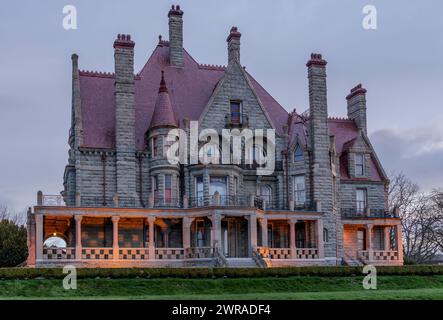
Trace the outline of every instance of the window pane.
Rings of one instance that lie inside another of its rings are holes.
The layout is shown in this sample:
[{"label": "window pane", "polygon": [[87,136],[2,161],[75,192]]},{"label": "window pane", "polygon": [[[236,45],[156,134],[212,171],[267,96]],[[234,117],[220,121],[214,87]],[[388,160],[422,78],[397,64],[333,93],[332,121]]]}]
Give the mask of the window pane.
[{"label": "window pane", "polygon": [[302,149],[298,146],[297,146],[294,153],[294,161],[299,161],[303,160],[303,153]]},{"label": "window pane", "polygon": [[363,176],[364,174],[364,155],[362,154],[356,154],[355,157],[355,169],[356,175]]},{"label": "window pane", "polygon": [[166,175],[165,176],[165,189],[171,189],[172,181],[172,176],[168,174]]},{"label": "window pane", "polygon": [[305,203],[306,199],[305,188],[305,177],[303,176],[295,176],[294,179],[294,199],[296,204],[301,204]]},{"label": "window pane", "polygon": [[241,107],[239,102],[231,102],[231,122],[234,123],[240,123]]}]

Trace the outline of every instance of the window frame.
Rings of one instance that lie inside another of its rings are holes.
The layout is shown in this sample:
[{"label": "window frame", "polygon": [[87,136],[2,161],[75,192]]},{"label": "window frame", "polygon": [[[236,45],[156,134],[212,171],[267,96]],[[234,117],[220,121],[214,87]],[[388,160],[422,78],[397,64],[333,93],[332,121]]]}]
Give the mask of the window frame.
[{"label": "window frame", "polygon": [[[230,100],[230,120],[231,124],[242,124],[242,116],[243,110],[242,101],[238,100]],[[233,105],[238,105],[238,112],[237,111],[233,111]],[[233,114],[237,115],[234,117]],[[234,121],[234,119],[236,120],[238,121]]]},{"label": "window frame", "polygon": [[[356,153],[354,157],[354,164],[355,176],[361,177],[365,176],[365,154],[363,153]],[[357,160],[361,160],[361,164],[360,161]]]},{"label": "window frame", "polygon": [[[293,178],[293,196],[294,204],[297,205],[305,205],[306,203],[306,186],[305,175],[294,175]],[[303,183],[303,187],[302,189],[298,189],[297,179],[302,179]],[[303,200],[304,201],[299,201],[299,199],[300,195]]]},{"label": "window frame", "polygon": [[[368,201],[367,197],[368,197],[367,193],[367,189],[363,188],[357,188],[356,191],[356,198],[355,196],[356,204],[356,209],[357,213],[365,213],[367,210],[368,204],[367,200]],[[359,193],[361,192],[363,196],[363,200],[359,200]],[[360,203],[363,203],[363,207],[361,207]]]},{"label": "window frame", "polygon": [[[304,159],[304,153],[302,148],[297,144],[294,150],[293,155],[293,161],[294,163],[303,161]],[[301,152],[297,154],[297,151],[299,151]]]}]

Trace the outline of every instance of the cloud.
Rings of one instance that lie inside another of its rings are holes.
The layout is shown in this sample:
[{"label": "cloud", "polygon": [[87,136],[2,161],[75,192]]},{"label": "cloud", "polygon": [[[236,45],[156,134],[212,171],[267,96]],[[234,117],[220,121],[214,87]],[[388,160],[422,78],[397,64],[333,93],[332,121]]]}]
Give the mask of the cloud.
[{"label": "cloud", "polygon": [[412,129],[397,130],[395,129],[384,129],[376,131],[370,135],[371,140],[383,165],[387,171],[403,172],[424,190],[430,190],[433,188],[443,187],[443,128],[431,122],[426,126],[419,126]]}]

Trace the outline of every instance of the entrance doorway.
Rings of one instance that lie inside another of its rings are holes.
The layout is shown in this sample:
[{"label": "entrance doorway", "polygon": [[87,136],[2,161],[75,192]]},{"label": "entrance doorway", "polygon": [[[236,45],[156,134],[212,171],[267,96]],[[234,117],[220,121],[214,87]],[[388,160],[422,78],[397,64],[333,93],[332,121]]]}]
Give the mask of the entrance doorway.
[{"label": "entrance doorway", "polygon": [[241,217],[230,217],[222,220],[221,224],[222,228],[222,242],[223,252],[226,257],[235,258],[248,257],[248,222],[245,218]]}]

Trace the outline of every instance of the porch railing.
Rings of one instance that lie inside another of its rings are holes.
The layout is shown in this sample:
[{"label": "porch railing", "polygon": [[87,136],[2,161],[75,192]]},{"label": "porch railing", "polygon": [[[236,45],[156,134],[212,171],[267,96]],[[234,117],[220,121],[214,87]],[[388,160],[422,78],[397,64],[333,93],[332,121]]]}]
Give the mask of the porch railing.
[{"label": "porch railing", "polygon": [[398,252],[399,251],[391,250],[359,250],[357,253],[357,257],[362,260],[366,262],[375,261],[388,261],[397,260],[399,259]]},{"label": "porch railing", "polygon": [[155,251],[155,255],[156,259],[163,260],[183,259],[184,259],[184,248],[156,248]]},{"label": "porch railing", "polygon": [[154,207],[158,208],[165,207],[165,208],[170,207],[181,207],[181,202],[179,198],[173,197],[157,197],[155,198],[154,199]]},{"label": "porch railing", "polygon": [[48,260],[70,260],[75,259],[75,248],[70,247],[67,247],[63,248],[43,248],[43,259]]},{"label": "porch railing", "polygon": [[318,248],[297,248],[296,251],[296,259],[317,259],[318,257]]},{"label": "porch railing", "polygon": [[149,259],[149,249],[147,248],[120,248],[119,251],[119,259],[126,260],[142,260]]},{"label": "porch railing", "polygon": [[82,259],[89,260],[109,260],[113,259],[113,249],[111,248],[84,248],[83,246],[82,251]]},{"label": "porch railing", "polygon": [[[261,257],[272,259],[292,259],[293,257],[291,248],[275,248],[261,247],[257,247],[257,252],[263,256]],[[318,259],[318,248],[295,248],[295,259]]]}]

